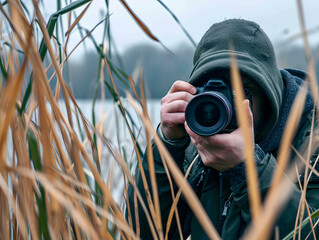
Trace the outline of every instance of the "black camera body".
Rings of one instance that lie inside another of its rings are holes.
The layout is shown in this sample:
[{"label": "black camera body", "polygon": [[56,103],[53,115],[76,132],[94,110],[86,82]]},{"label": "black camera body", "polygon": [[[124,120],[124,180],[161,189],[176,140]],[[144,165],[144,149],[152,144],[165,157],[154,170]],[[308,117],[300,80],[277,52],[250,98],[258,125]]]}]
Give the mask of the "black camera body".
[{"label": "black camera body", "polygon": [[238,127],[237,124],[234,105],[233,97],[233,93],[231,87],[228,82],[221,79],[211,79],[206,82],[206,84],[200,87],[196,87],[197,91],[196,95],[188,104],[185,113],[185,118],[187,123],[191,130],[199,135],[208,136],[223,132],[230,132],[234,130]]}]

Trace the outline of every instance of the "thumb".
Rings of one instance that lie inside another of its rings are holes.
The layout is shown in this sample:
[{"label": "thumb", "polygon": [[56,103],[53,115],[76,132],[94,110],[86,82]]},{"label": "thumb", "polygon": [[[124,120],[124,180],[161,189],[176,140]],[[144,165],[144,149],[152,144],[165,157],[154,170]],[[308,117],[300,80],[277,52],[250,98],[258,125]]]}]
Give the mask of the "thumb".
[{"label": "thumb", "polygon": [[[254,127],[253,116],[252,112],[250,108],[250,103],[248,99],[246,99],[241,103],[244,105],[244,109],[246,112],[246,116],[248,116],[248,125],[252,132],[254,133]],[[234,132],[233,130],[233,134],[242,134],[242,130],[239,126]]]},{"label": "thumb", "polygon": [[243,102],[245,106],[247,117],[248,115],[248,119],[250,127],[253,129],[254,125],[253,116],[252,111],[250,107],[250,101],[247,99],[246,98]]}]

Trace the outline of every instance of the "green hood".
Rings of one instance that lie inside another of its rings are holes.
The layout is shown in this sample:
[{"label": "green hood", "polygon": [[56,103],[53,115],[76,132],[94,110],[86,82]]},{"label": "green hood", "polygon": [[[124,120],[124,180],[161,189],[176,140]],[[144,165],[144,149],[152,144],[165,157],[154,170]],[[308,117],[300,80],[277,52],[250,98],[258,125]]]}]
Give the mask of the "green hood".
[{"label": "green hood", "polygon": [[[251,77],[263,90],[268,100],[270,108],[269,117],[265,123],[265,127],[255,139],[262,139],[276,123],[279,115],[279,110],[282,100],[283,83],[279,70],[277,66],[273,47],[267,36],[260,27],[256,23],[249,21],[237,19],[231,19],[213,25],[204,35],[198,45],[195,52],[193,62],[194,65],[191,73],[189,82],[194,85],[199,85],[208,79],[204,76],[212,75],[215,70],[229,70],[231,65],[230,58],[231,54],[235,55],[238,67],[241,73]],[[230,43],[232,43],[234,51],[229,50]]]}]

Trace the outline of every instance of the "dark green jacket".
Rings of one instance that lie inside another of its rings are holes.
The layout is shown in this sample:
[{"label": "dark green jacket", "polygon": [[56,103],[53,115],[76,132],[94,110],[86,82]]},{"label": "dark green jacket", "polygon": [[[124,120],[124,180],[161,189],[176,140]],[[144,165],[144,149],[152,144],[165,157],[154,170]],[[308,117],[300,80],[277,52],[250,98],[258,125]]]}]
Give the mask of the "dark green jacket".
[{"label": "dark green jacket", "polygon": [[[221,173],[211,168],[205,167],[199,158],[193,167],[188,179],[189,183],[197,194],[201,202],[212,222],[221,235],[223,239],[239,239],[251,219],[246,182],[245,180],[236,185],[229,178],[228,172]],[[258,170],[260,190],[263,200],[271,184],[272,176],[277,167],[276,157],[279,145],[278,143],[270,152],[262,150],[257,143],[255,150]],[[157,148],[154,143],[152,144],[156,172],[162,219],[165,234],[167,218],[171,207],[172,201],[170,186]],[[296,214],[297,214],[301,193],[297,183],[291,183],[293,186],[293,191],[289,200],[282,211],[279,215],[274,226],[278,226],[281,239],[294,229]],[[207,237],[197,220],[193,215],[185,200],[182,196],[177,206],[185,240],[191,233],[192,239],[207,239]],[[169,143],[162,137],[163,141],[169,151],[179,167],[184,173],[197,154],[196,147],[189,141],[179,145]],[[293,143],[295,148],[299,150],[308,143],[310,135],[312,112],[307,110],[303,115]],[[319,178],[313,174],[311,181],[309,182],[307,194],[307,202],[311,212],[319,208]],[[153,239],[144,212],[139,204],[139,217],[142,239]],[[129,200],[134,226],[134,231],[136,225],[134,213],[134,190],[130,185],[129,190]],[[136,182],[146,204],[147,205],[146,197],[139,169],[137,169],[136,178]],[[169,239],[179,239],[179,235],[175,219],[174,218],[169,234]],[[151,187],[148,171],[147,159],[145,154],[143,161],[143,167],[146,173],[149,187]],[[283,78],[294,77],[295,71],[282,71]],[[310,232],[309,223],[302,232],[303,235],[302,240]],[[318,154],[317,150],[313,155],[311,163],[314,164]],[[176,194],[178,187],[174,183],[174,190]],[[319,237],[318,226],[316,230],[317,237]],[[304,181],[301,175],[299,180]],[[315,168],[318,170],[318,163]],[[307,217],[306,211],[304,216]],[[294,153],[291,158],[294,158]]]}]

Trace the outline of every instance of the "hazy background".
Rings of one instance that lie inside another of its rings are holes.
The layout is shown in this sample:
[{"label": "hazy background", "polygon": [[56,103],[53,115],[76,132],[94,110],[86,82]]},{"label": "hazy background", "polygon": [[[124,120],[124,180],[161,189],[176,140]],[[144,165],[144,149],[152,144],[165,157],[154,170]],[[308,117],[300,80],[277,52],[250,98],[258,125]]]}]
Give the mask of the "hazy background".
[{"label": "hazy background", "polygon": [[[138,79],[138,74],[142,68],[147,93],[150,98],[159,98],[163,97],[173,82],[178,79],[187,80],[192,64],[192,57],[195,47],[186,36],[168,11],[164,9],[157,0],[126,0],[129,6],[159,40],[161,44],[150,39],[136,23],[119,1],[109,1],[109,12],[106,11],[105,0],[94,0],[80,23],[83,28],[90,30],[100,21],[109,15],[108,21],[110,25],[111,44],[103,37],[104,31],[103,23],[97,27],[92,34],[98,43],[107,46],[111,61],[128,75],[132,75],[136,82]],[[287,0],[227,0],[221,1],[195,0],[179,0],[169,1],[162,1],[177,17],[196,43],[212,24],[230,18],[242,18],[255,21],[263,28],[273,43],[276,51],[279,67],[287,67],[307,70],[302,38],[295,37],[300,33],[300,26],[297,8],[297,1]],[[65,74],[71,81],[76,98],[89,99],[93,97],[97,79],[97,73],[99,58],[98,54],[91,40],[87,38],[76,50],[72,55],[65,69]],[[319,67],[317,61],[318,56],[319,28],[318,14],[319,10],[319,4],[318,0],[303,1],[303,5],[307,29],[311,30],[309,37],[316,63],[317,75]],[[72,50],[81,39],[78,29],[73,29],[68,46],[68,51]],[[47,18],[52,14],[51,9],[56,9],[55,1],[44,0],[41,5]],[[118,87],[124,91],[125,86],[116,80]],[[68,28],[66,24],[63,29],[58,30],[64,34]],[[78,16],[85,6],[76,10]],[[67,14],[63,18],[63,22],[67,23]],[[107,72],[105,78],[109,81]],[[74,15],[70,21],[74,22]]]}]

